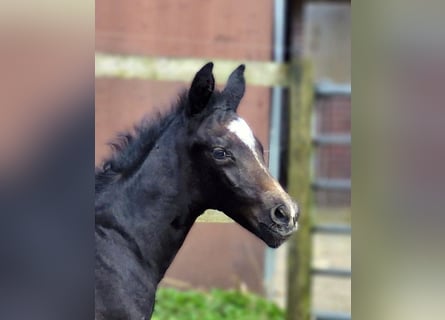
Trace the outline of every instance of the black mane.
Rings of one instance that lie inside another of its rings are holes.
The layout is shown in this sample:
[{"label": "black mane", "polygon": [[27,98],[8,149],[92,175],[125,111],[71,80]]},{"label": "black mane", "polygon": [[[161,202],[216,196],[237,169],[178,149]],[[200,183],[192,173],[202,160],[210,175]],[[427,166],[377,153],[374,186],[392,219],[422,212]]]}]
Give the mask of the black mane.
[{"label": "black mane", "polygon": [[185,91],[179,98],[177,103],[172,107],[170,111],[164,114],[158,113],[157,117],[148,119],[144,118],[138,125],[134,126],[133,131],[128,131],[118,134],[116,139],[109,144],[113,151],[111,156],[103,162],[102,167],[96,167],[95,178],[95,189],[96,193],[100,192],[108,185],[120,177],[128,177],[138,169],[152,149],[158,139],[163,133],[172,121],[180,115],[184,109],[187,102]]},{"label": "black mane", "polygon": [[[109,143],[113,151],[111,156],[103,162],[101,167],[96,168],[95,177],[95,188],[96,194],[100,192],[109,184],[121,177],[128,177],[138,169],[152,149],[159,138],[167,128],[171,122],[182,114],[188,103],[188,90],[180,94],[176,104],[167,113],[163,114],[158,113],[156,118],[144,118],[138,125],[134,126],[133,131],[128,131],[118,134],[116,139]],[[224,109],[223,98],[222,92],[215,90],[212,95],[209,101],[209,107],[202,112],[200,116],[205,117],[213,112],[214,108]]]}]

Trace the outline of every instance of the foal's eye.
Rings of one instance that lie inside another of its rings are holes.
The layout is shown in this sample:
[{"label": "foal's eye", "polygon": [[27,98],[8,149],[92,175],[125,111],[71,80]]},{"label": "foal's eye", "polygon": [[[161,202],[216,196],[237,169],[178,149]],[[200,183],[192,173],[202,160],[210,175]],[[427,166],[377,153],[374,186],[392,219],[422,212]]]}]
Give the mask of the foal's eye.
[{"label": "foal's eye", "polygon": [[216,159],[218,160],[222,160],[226,159],[229,155],[225,149],[221,148],[214,148],[212,152],[212,156]]}]

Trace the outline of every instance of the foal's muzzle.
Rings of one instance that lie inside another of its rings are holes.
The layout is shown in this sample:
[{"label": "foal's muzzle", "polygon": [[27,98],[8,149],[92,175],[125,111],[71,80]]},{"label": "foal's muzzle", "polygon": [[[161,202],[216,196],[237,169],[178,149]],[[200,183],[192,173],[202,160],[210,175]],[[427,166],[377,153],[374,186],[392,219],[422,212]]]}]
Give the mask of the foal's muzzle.
[{"label": "foal's muzzle", "polygon": [[258,235],[269,247],[276,248],[280,246],[284,242],[297,230],[298,208],[292,201],[284,201],[279,204],[274,206],[269,211],[266,223],[264,220],[259,223],[259,233]]}]

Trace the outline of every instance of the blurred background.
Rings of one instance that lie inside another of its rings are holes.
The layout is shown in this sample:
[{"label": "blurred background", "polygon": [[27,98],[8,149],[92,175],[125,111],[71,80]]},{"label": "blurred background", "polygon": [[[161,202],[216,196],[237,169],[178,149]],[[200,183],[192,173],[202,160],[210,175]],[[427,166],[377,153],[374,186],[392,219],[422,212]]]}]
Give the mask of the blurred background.
[{"label": "blurred background", "polygon": [[[304,222],[300,231],[319,223],[348,223],[350,219],[348,182],[336,180],[337,191],[321,189],[319,184],[307,194],[296,189],[288,175],[295,173],[311,173],[311,183],[296,180],[305,190],[327,172],[337,179],[347,179],[334,163],[346,165],[342,170],[349,170],[349,159],[334,161],[347,147],[348,136],[336,137],[337,146],[322,146],[320,138],[311,150],[309,164],[288,165],[284,159],[302,161],[298,152],[287,156],[291,144],[284,139],[300,126],[299,117],[291,118],[285,111],[299,106],[298,97],[312,97],[310,113],[328,117],[348,112],[335,123],[348,122],[349,42],[349,2],[287,1],[283,9],[278,1],[150,1],[129,3],[82,0],[6,1],[0,2],[0,257],[0,319],[90,319],[94,311],[92,254],[93,244],[94,164],[109,152],[105,144],[119,130],[128,129],[144,113],[170,105],[179,89],[188,85],[194,73],[205,62],[211,59],[217,62],[215,72],[220,86],[225,80],[229,69],[242,62],[247,62],[248,92],[240,110],[265,144],[269,140],[271,170],[276,174],[278,162],[280,178],[299,202],[311,204],[310,223]],[[354,317],[358,319],[442,319],[444,312],[444,171],[444,130],[443,85],[445,77],[444,1],[356,0],[352,17],[354,104],[353,114],[354,150],[353,182],[354,232]],[[299,298],[288,301],[288,319],[309,304],[312,316],[322,318],[347,318],[350,308],[350,282],[347,272],[336,272],[341,278],[319,274],[322,267],[348,271],[350,242],[347,228],[337,228],[336,234],[309,233],[312,240],[299,242],[312,250],[311,266],[319,273],[311,277],[300,256],[286,261],[285,253],[294,254],[297,242],[291,241],[286,251],[271,251],[237,227],[224,224],[217,228],[232,228],[245,237],[224,252],[200,249],[215,236],[224,241],[234,234],[211,233],[191,254],[181,254],[167,277],[173,280],[163,285],[187,290],[187,297],[180,295],[182,291],[160,291],[156,319],[179,319],[189,305],[196,311],[187,319],[214,319],[218,312],[230,306],[245,308],[245,319],[278,319],[286,317],[283,309],[274,309],[245,292],[252,292],[285,306],[287,291],[291,296],[298,280],[286,285],[298,271],[305,275],[298,279],[309,283],[312,291],[302,284]],[[315,78],[308,82],[308,88],[319,88],[320,81],[329,80],[335,84],[335,95],[318,94],[296,95],[295,83],[301,87],[301,60],[311,61]],[[298,135],[301,141],[335,128],[338,134],[346,133],[332,123],[313,118],[310,135]],[[235,262],[227,257],[237,253],[244,244],[255,243],[256,252]],[[262,123],[248,109],[266,107],[269,131],[261,131]],[[195,263],[180,268],[184,257],[197,256],[212,253],[204,265]],[[221,275],[202,269],[223,254]],[[276,110],[282,111],[282,143],[276,143]],[[211,228],[200,222],[183,249],[190,248],[199,229]],[[96,82],[96,151],[94,144],[94,78]],[[286,27],[284,40],[274,25],[276,20]],[[195,274],[195,279],[178,276],[179,270]],[[240,275],[241,265],[247,263],[250,273]],[[207,215],[210,220],[227,221],[220,215]],[[195,315],[197,310],[208,309],[207,316]],[[285,19],[274,17],[277,12],[285,12]],[[307,236],[306,232],[298,232],[296,239]],[[274,100],[281,95],[281,109]],[[208,294],[210,287],[223,288]],[[244,319],[239,315],[222,319]],[[323,16],[323,24],[313,15]],[[139,56],[149,57],[142,64]]]},{"label": "blurred background", "polygon": [[[130,129],[145,115],[167,110],[176,100],[179,92],[188,86],[195,72],[207,61],[215,61],[214,71],[217,84],[221,87],[232,69],[241,63],[246,63],[247,90],[239,110],[263,144],[271,171],[287,188],[303,209],[300,231],[289,243],[277,250],[268,249],[262,242],[218,212],[207,212],[193,228],[162,283],[161,287],[206,294],[213,289],[235,290],[236,294],[256,294],[277,305],[280,311],[266,319],[349,319],[351,310],[350,176],[351,168],[351,78],[350,1],[221,0],[201,1],[172,0],[114,1],[96,0],[96,10],[95,161],[97,166],[111,152],[107,145],[118,132]],[[165,289],[160,295],[155,317],[165,320],[163,299],[172,299],[178,292]],[[177,311],[176,319],[191,319]]]}]

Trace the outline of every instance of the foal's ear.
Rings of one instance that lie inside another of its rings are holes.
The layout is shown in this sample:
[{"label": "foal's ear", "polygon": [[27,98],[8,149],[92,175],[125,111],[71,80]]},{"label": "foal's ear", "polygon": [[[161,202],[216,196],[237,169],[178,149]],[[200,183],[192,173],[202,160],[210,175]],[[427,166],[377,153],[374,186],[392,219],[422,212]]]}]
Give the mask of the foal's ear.
[{"label": "foal's ear", "polygon": [[212,72],[213,67],[213,63],[209,62],[200,69],[196,74],[192,82],[188,95],[188,99],[187,114],[190,116],[198,113],[202,111],[206,106],[214,90],[215,82]]},{"label": "foal's ear", "polygon": [[225,88],[223,91],[223,95],[225,96],[226,106],[235,111],[236,111],[245,91],[245,83],[244,74],[245,66],[246,65],[242,64],[234,70],[229,77]]}]

